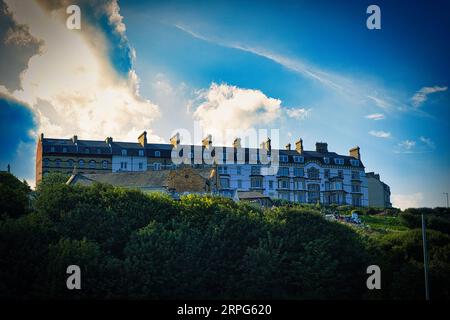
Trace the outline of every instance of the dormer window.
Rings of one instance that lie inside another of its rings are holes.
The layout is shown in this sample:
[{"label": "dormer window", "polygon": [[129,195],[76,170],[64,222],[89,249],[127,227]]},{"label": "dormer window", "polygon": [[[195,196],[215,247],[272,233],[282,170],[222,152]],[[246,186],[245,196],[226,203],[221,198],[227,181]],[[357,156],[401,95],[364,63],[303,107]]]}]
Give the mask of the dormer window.
[{"label": "dormer window", "polygon": [[293,157],[294,161],[294,162],[301,163],[305,162],[304,161],[304,157],[302,156],[295,156]]},{"label": "dormer window", "polygon": [[52,145],[51,150],[52,153],[55,152],[55,146],[54,148]]},{"label": "dormer window", "polygon": [[67,152],[67,148],[65,147],[64,146],[62,150],[64,154],[65,153]]},{"label": "dormer window", "polygon": [[90,152],[88,148],[85,148],[85,153],[89,153]]},{"label": "dormer window", "polygon": [[160,151],[155,151],[154,155],[156,156],[154,157],[160,157],[161,156]]},{"label": "dormer window", "polygon": [[344,159],[340,158],[336,158],[334,159],[335,163],[335,164],[339,165],[343,165],[344,163]]},{"label": "dormer window", "polygon": [[140,157],[144,156],[144,150],[138,150],[138,154]]},{"label": "dormer window", "polygon": [[126,149],[122,149],[121,152],[122,156],[126,156],[127,154],[127,150]]},{"label": "dormer window", "polygon": [[350,162],[352,166],[359,166],[360,162],[359,164],[359,160],[353,159],[351,159]]},{"label": "dormer window", "polygon": [[280,155],[280,162],[288,162],[288,156],[286,155]]},{"label": "dormer window", "polygon": [[329,164],[330,162],[330,161],[329,157],[324,157],[323,160],[325,164]]}]

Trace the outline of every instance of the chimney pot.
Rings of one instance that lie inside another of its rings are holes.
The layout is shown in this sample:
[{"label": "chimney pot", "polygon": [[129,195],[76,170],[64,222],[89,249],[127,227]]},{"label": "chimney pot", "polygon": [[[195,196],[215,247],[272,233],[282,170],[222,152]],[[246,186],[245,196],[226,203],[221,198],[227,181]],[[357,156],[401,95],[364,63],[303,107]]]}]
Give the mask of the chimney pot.
[{"label": "chimney pot", "polygon": [[300,138],[299,140],[295,142],[296,147],[296,151],[299,153],[302,153],[303,151],[303,140]]},{"label": "chimney pot", "polygon": [[72,139],[73,143],[76,144],[77,144],[78,139],[77,135],[74,135]]},{"label": "chimney pot", "polygon": [[177,147],[180,143],[180,136],[179,132],[175,132],[177,133],[170,138],[170,143],[174,146],[172,147]]},{"label": "chimney pot", "polygon": [[288,143],[286,146],[286,150],[291,150],[291,143]]},{"label": "chimney pot", "polygon": [[322,153],[326,153],[328,152],[327,143],[321,142],[317,142],[316,145],[316,152]]},{"label": "chimney pot", "polygon": [[355,158],[359,160],[361,159],[360,150],[359,146],[355,146],[357,147],[352,148],[349,150],[349,154],[350,156]]},{"label": "chimney pot", "polygon": [[233,147],[237,149],[241,148],[241,138],[237,137],[236,137],[233,142]]},{"label": "chimney pot", "polygon": [[147,144],[147,132],[145,131],[138,137],[138,141],[140,145],[141,143],[141,146],[145,148]]}]

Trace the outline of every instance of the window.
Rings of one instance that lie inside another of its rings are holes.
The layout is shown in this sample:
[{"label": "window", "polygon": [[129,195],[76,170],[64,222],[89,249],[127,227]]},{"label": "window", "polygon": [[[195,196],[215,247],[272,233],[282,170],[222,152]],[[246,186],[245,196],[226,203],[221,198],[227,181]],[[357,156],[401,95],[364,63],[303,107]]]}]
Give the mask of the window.
[{"label": "window", "polygon": [[79,167],[82,168],[84,167],[84,160],[79,160]]},{"label": "window", "polygon": [[61,166],[61,161],[62,160],[58,159],[56,161],[56,167],[60,168]]},{"label": "window", "polygon": [[157,171],[161,170],[161,164],[159,163],[155,163],[153,164],[153,168],[156,172]]},{"label": "window", "polygon": [[298,180],[296,181],[294,181],[294,189],[299,190],[305,189],[304,188],[304,181]]},{"label": "window", "polygon": [[139,170],[143,170],[143,163],[141,162],[139,162],[138,165]]},{"label": "window", "polygon": [[251,188],[262,188],[262,179],[259,177],[255,177],[251,178]]},{"label": "window", "polygon": [[294,162],[301,163],[305,162],[304,161],[304,157],[302,156],[295,156],[293,157],[294,161]]},{"label": "window", "polygon": [[280,176],[289,176],[289,167],[279,167],[278,174]]},{"label": "window", "polygon": [[269,181],[269,189],[272,190],[273,190],[273,181],[271,181],[273,180]]},{"label": "window", "polygon": [[221,187],[226,189],[229,188],[229,178],[221,178],[220,181]]},{"label": "window", "polygon": [[297,177],[303,177],[304,175],[304,168],[300,168],[296,167],[294,169],[294,176]]},{"label": "window", "polygon": [[155,151],[154,155],[156,156],[154,157],[160,157],[161,156],[160,151]]},{"label": "window", "polygon": [[308,202],[311,203],[317,203],[320,199],[320,185],[318,184],[309,184],[308,187]]},{"label": "window", "polygon": [[352,192],[356,193],[360,193],[361,191],[361,186],[358,184],[352,184]]},{"label": "window", "polygon": [[280,162],[288,162],[288,156],[286,155],[280,155]]},{"label": "window", "polygon": [[96,165],[96,162],[94,160],[90,160],[92,161],[89,161],[89,168],[94,169],[95,169]]},{"label": "window", "polygon": [[329,178],[330,174],[330,170],[329,169],[325,169],[324,172],[324,176],[325,178]]},{"label": "window", "polygon": [[281,189],[289,189],[289,180],[287,179],[280,179],[278,182],[278,187]]},{"label": "window", "polygon": [[360,176],[358,171],[352,171],[352,176],[351,174],[352,180],[359,180]]},{"label": "window", "polygon": [[97,154],[101,154],[101,149],[99,148],[97,148]]},{"label": "window", "polygon": [[254,175],[260,175],[260,167],[258,166],[252,166],[251,169],[251,174]]},{"label": "window", "polygon": [[329,164],[330,162],[330,161],[329,157],[324,157],[323,160],[325,164]]},{"label": "window", "polygon": [[350,162],[352,166],[359,166],[359,160],[353,159],[351,159]]},{"label": "window", "polygon": [[121,162],[121,171],[123,169],[127,169],[127,162],[125,161],[126,162]]},{"label": "window", "polygon": [[85,153],[90,153],[89,148],[85,148]]},{"label": "window", "polygon": [[108,167],[108,161],[104,160],[103,162],[102,160],[102,167],[103,169],[107,169]]},{"label": "window", "polygon": [[55,152],[55,146],[54,148],[52,145],[51,150],[52,153]]},{"label": "window", "polygon": [[239,189],[243,188],[242,187],[242,180],[237,180],[237,184]]},{"label": "window", "polygon": [[290,198],[289,193],[283,192],[281,193],[279,193],[278,196],[279,199],[288,200],[289,202]]},{"label": "window", "polygon": [[219,166],[218,169],[219,174],[227,174],[228,170],[227,172],[227,166]]},{"label": "window", "polygon": [[121,152],[122,156],[126,156],[127,154],[127,150],[126,149],[122,149]]},{"label": "window", "polygon": [[312,167],[307,170],[308,178],[311,179],[319,179],[319,170],[316,168]]},{"label": "window", "polygon": [[339,178],[343,178],[343,170],[338,170],[338,176]]},{"label": "window", "polygon": [[241,166],[238,166],[236,167],[237,175],[241,175]]},{"label": "window", "polygon": [[335,158],[334,160],[335,164],[339,165],[343,165],[344,163],[344,159],[340,158]]},{"label": "window", "polygon": [[73,168],[74,164],[74,161],[70,159],[69,161],[68,159],[68,166],[71,168]]},{"label": "window", "polygon": [[355,206],[361,206],[361,197],[362,196],[353,194],[352,197],[352,205]]},{"label": "window", "polygon": [[49,160],[48,159],[44,159],[44,166],[47,167],[49,166]]},{"label": "window", "polygon": [[67,152],[67,148],[65,147],[63,147],[62,151],[63,149],[63,153],[66,153]]}]

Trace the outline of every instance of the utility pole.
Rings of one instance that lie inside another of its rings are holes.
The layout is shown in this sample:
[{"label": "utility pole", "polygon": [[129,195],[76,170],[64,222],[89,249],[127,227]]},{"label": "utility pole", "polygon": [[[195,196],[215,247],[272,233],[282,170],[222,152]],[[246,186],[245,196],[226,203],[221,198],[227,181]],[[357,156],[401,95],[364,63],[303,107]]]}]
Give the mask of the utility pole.
[{"label": "utility pole", "polygon": [[426,223],[425,218],[423,213],[421,214],[422,228],[422,232],[423,248],[424,266],[425,286],[425,297],[427,301],[430,300],[429,289],[428,265],[428,252],[427,248],[426,227]]},{"label": "utility pole", "polygon": [[445,192],[442,194],[446,195],[447,204],[447,208],[449,208],[449,199],[448,192]]}]

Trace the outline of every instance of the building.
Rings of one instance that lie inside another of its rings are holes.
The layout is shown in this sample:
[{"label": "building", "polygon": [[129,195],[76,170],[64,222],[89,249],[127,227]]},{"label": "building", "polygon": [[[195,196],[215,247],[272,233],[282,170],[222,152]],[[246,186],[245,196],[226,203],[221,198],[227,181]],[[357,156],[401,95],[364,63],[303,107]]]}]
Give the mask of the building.
[{"label": "building", "polygon": [[[300,203],[315,203],[360,206],[369,206],[367,181],[364,167],[361,160],[359,147],[352,148],[347,156],[328,151],[328,143],[318,142],[312,151],[304,150],[302,138],[297,141],[293,150],[289,143],[285,149],[272,149],[270,138],[263,142],[260,148],[251,148],[241,147],[241,140],[237,137],[231,147],[214,146],[210,135],[203,140],[201,145],[182,145],[178,134],[171,138],[169,144],[155,144],[147,142],[146,132],[142,132],[135,143],[114,141],[110,136],[103,141],[81,140],[75,136],[70,139],[50,139],[41,134],[37,145],[36,166],[36,176],[37,184],[49,172],[88,174],[99,174],[115,172],[135,172],[177,170],[187,165],[193,168],[216,168],[222,193],[232,194],[236,191],[255,191],[271,198],[278,198]],[[270,165],[277,162],[277,166]],[[275,172],[268,170],[275,168]]]},{"label": "building", "polygon": [[385,208],[389,208],[393,206],[390,201],[390,187],[386,184],[380,180],[380,175],[373,172],[369,172],[366,174],[368,186],[368,191],[369,207]]},{"label": "building", "polygon": [[84,174],[76,173],[71,175],[67,182],[70,185],[81,185],[88,186],[98,182],[126,188],[137,189],[146,192],[161,192],[178,195],[185,193],[212,193],[216,191],[220,188],[214,169],[210,169],[206,168],[196,169],[188,167],[183,167],[176,170],[163,170],[153,171],[131,172],[112,172],[104,173]]}]

